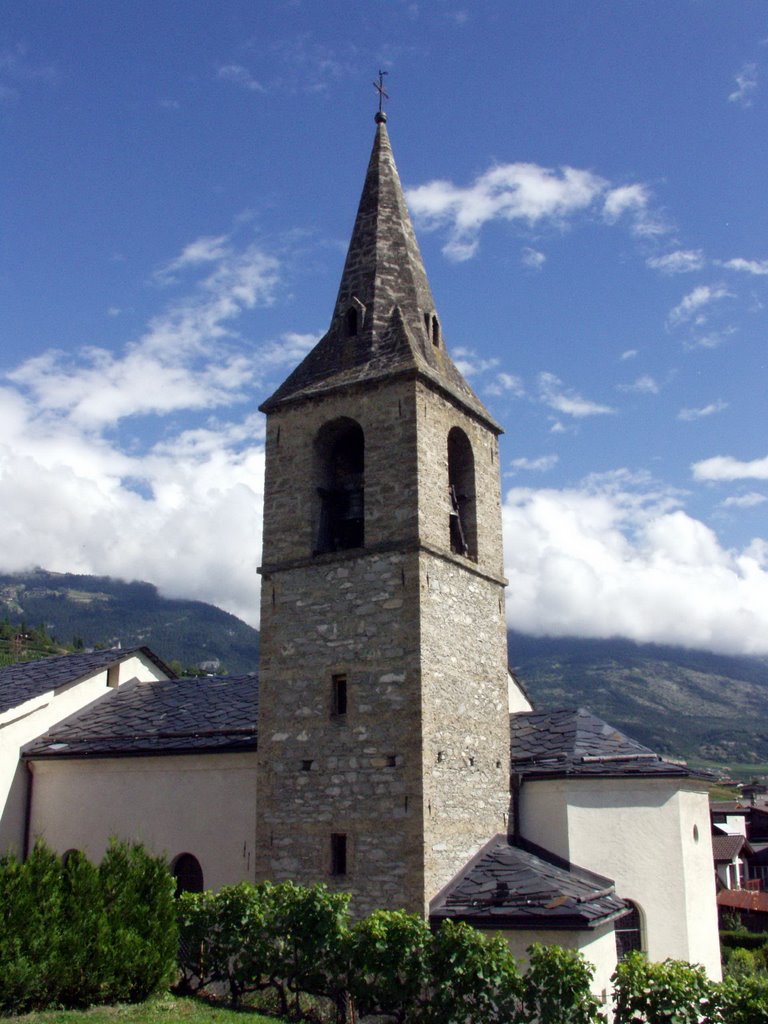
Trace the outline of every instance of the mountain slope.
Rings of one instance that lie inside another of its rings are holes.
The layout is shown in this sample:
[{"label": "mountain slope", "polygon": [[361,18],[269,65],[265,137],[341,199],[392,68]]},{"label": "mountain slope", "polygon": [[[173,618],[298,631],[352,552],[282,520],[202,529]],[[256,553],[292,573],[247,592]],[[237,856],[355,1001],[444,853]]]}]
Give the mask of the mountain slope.
[{"label": "mountain slope", "polygon": [[[768,658],[718,655],[696,650],[635,643],[619,639],[537,638],[510,632],[509,659],[538,708],[584,706],[643,743],[668,756],[725,764],[768,765]],[[123,647],[147,644],[165,661],[178,660],[184,666],[209,665],[211,670],[239,674],[258,668],[259,633],[230,614],[203,602],[162,598],[151,584],[37,570],[29,574],[0,575],[0,617],[29,626],[44,625],[61,644],[80,638],[85,645],[121,643]]]},{"label": "mountain slope", "polygon": [[612,639],[538,638],[509,633],[510,661],[538,707],[584,706],[662,754],[725,763],[768,763],[768,658],[720,655],[702,651]]},{"label": "mountain slope", "polygon": [[215,671],[236,674],[252,671],[258,667],[259,636],[257,631],[234,616],[204,602],[162,598],[151,583],[125,582],[105,577],[53,573],[37,570],[31,573],[0,575],[0,614],[16,622],[24,621],[30,625],[45,624],[50,634],[63,643],[70,643],[77,637],[86,645],[119,643],[124,647],[147,644],[165,661],[179,660],[183,666],[208,665]]}]

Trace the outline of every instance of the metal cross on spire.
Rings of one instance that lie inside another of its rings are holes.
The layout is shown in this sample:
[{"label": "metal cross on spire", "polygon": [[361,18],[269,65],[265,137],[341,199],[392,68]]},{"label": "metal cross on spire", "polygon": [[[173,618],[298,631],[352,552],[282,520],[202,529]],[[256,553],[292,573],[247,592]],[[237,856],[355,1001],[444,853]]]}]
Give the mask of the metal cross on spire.
[{"label": "metal cross on spire", "polygon": [[383,114],[383,103],[384,99],[390,99],[386,91],[385,91],[383,82],[384,76],[388,74],[388,71],[378,70],[378,82],[373,82],[373,86],[377,90],[379,98],[378,113]]}]

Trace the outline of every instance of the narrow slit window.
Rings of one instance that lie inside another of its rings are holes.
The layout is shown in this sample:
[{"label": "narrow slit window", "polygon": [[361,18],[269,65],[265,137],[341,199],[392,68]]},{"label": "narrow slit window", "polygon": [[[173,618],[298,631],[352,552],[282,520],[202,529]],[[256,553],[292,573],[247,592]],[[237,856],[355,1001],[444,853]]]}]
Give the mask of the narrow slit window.
[{"label": "narrow slit window", "polygon": [[330,838],[331,868],[331,875],[336,876],[345,876],[347,873],[347,838],[346,834],[336,833],[332,833]]},{"label": "narrow slit window", "polygon": [[355,337],[358,333],[358,311],[353,305],[347,310],[346,317],[346,329],[348,337]]},{"label": "narrow slit window", "polygon": [[435,315],[432,318],[432,342],[435,347],[439,347],[440,343],[440,327],[438,319]]},{"label": "narrow slit window", "polygon": [[331,713],[333,717],[339,718],[347,715],[348,699],[347,676],[341,673],[332,675]]},{"label": "narrow slit window", "polygon": [[110,688],[117,688],[119,684],[120,664],[115,664],[108,667],[107,672],[107,686]]}]

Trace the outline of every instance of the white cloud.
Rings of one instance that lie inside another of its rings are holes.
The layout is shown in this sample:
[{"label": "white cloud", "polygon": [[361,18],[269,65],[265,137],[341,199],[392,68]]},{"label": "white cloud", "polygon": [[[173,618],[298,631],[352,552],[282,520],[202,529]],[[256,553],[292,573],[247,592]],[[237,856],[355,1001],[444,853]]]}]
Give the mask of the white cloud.
[{"label": "white cloud", "polygon": [[508,577],[507,616],[509,626],[528,633],[598,637],[625,636],[640,642],[672,643],[721,651],[760,654],[768,653],[768,546],[758,541],[738,552],[724,549],[711,529],[682,510],[675,496],[619,473],[613,478],[592,478],[578,487],[564,490],[519,488],[508,491],[504,503],[505,568]]},{"label": "white cloud", "polygon": [[30,359],[8,374],[7,378],[30,394],[40,411],[63,414],[83,429],[98,430],[131,416],[210,408],[232,403],[259,374],[253,355],[226,343],[237,336],[231,324],[246,310],[271,303],[278,279],[278,262],[254,245],[241,250],[216,248],[212,245],[189,246],[169,266],[181,268],[202,263],[210,270],[191,293],[150,322],[145,334],[119,354],[94,346],[82,349],[74,359],[54,350]]},{"label": "white cloud", "polygon": [[[303,356],[317,336],[293,331],[263,343],[240,339],[237,321],[251,309],[271,303],[281,271],[274,257],[252,245],[239,249],[222,238],[195,242],[168,264],[178,273],[196,272],[188,295],[176,299],[151,321],[143,335],[117,352],[92,345],[70,357],[54,350],[26,360],[0,382],[0,503],[8,523],[0,564],[7,572],[40,565],[52,570],[82,572],[151,580],[165,593],[211,601],[258,624],[258,588],[255,570],[259,554],[264,461],[262,416],[253,411],[274,370]],[[161,432],[153,425],[151,442],[135,423],[138,417],[164,417]],[[230,411],[246,399],[248,412]]]},{"label": "white cloud", "polygon": [[722,267],[759,276],[768,275],[768,260],[749,260],[738,257],[721,262]]},{"label": "white cloud", "polygon": [[695,421],[718,413],[728,408],[728,403],[720,399],[703,407],[695,408],[684,408],[679,411],[677,418],[684,421]]},{"label": "white cloud", "polygon": [[706,323],[706,315],[703,311],[712,304],[733,295],[724,285],[700,285],[684,296],[678,305],[672,309],[668,317],[668,324],[673,327],[693,320],[699,325]]},{"label": "white cloud", "polygon": [[408,190],[407,197],[413,216],[424,230],[447,229],[449,239],[442,250],[449,258],[459,261],[475,256],[483,226],[495,220],[520,221],[531,227],[547,221],[561,227],[576,216],[593,210],[596,217],[601,209],[603,218],[612,223],[626,212],[632,216],[633,229],[642,233],[654,231],[652,216],[648,212],[648,193],[643,185],[628,185],[612,189],[609,182],[590,171],[565,166],[556,170],[529,163],[498,164],[480,175],[466,188],[444,180],[436,180]]},{"label": "white cloud", "polygon": [[629,384],[621,384],[617,385],[618,389],[624,392],[630,393],[653,394],[657,394],[660,389],[658,384],[652,376],[646,374],[639,377],[633,382]]},{"label": "white cloud", "polygon": [[620,360],[624,361],[633,359],[637,357],[638,353],[638,349],[630,349],[623,352],[620,357]]},{"label": "white cloud", "polygon": [[469,377],[476,376],[495,368],[498,364],[499,360],[495,358],[485,359],[479,356],[478,353],[471,349],[459,346],[453,350],[452,354],[456,365],[462,375]]},{"label": "white cloud", "polygon": [[217,71],[217,77],[223,80],[235,83],[249,91],[256,92],[265,92],[264,88],[251,74],[244,66],[237,64],[228,64],[220,67]]},{"label": "white cloud", "polygon": [[615,413],[615,409],[584,398],[572,389],[565,387],[560,379],[553,374],[546,372],[541,372],[538,378],[539,393],[542,401],[557,412],[576,418]]},{"label": "white cloud", "polygon": [[519,470],[525,470],[537,472],[545,472],[551,470],[557,465],[560,457],[556,454],[550,454],[536,458],[520,457],[512,460],[511,464],[514,469]]},{"label": "white cloud", "polygon": [[485,392],[490,395],[499,396],[506,393],[518,397],[523,397],[526,392],[524,384],[520,377],[504,372],[499,372],[495,377],[493,381],[485,387]]},{"label": "white cloud", "polygon": [[728,101],[738,103],[742,106],[747,107],[751,106],[753,101],[753,95],[757,88],[758,80],[758,71],[756,63],[747,61],[735,76],[737,88],[729,94]]},{"label": "white cloud", "polygon": [[686,273],[701,270],[705,265],[705,259],[702,250],[677,250],[661,256],[653,257],[646,259],[646,265],[653,269],[657,269],[666,274]]},{"label": "white cloud", "polygon": [[541,269],[546,261],[546,255],[542,252],[526,246],[523,250],[521,258],[523,265],[536,270]]},{"label": "white cloud", "polygon": [[739,460],[731,456],[715,456],[692,464],[693,477],[699,480],[716,481],[732,481],[742,479],[753,479],[768,480],[768,456],[748,461]]},{"label": "white cloud", "polygon": [[755,507],[768,501],[768,497],[758,492],[750,492],[741,495],[733,496],[727,498],[721,503],[722,507],[729,508],[750,508]]}]

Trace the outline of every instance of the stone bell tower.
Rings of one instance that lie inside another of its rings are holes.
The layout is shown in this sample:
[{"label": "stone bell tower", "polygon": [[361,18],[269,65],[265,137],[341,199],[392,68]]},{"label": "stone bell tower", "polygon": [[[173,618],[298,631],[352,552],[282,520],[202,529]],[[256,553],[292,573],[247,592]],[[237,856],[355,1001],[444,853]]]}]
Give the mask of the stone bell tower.
[{"label": "stone bell tower", "polygon": [[353,909],[360,914],[380,906],[425,912],[430,899],[494,833],[506,831],[509,802],[509,730],[497,426],[450,360],[390,148],[385,115],[380,112],[370,161],[329,331],[261,408],[268,414],[262,573],[257,877],[326,883],[353,892]]}]

